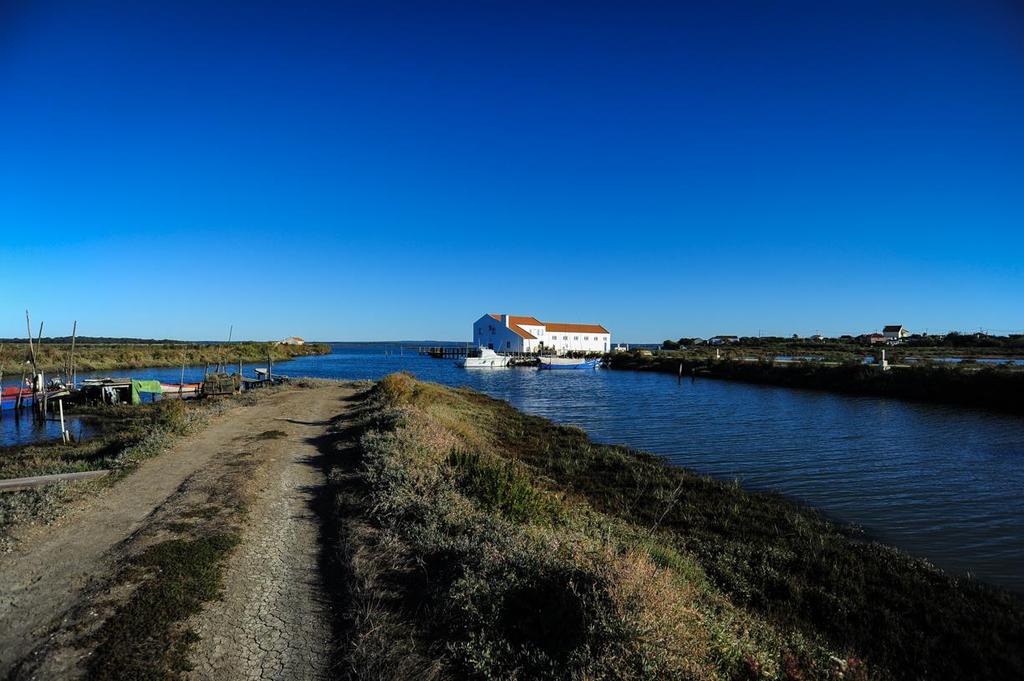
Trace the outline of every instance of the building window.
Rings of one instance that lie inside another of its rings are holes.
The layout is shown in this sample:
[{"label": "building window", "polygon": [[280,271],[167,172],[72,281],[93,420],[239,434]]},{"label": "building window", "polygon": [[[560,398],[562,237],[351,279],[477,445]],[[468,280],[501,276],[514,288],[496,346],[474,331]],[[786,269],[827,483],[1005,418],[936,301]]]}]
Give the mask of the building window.
[{"label": "building window", "polygon": [[579,337],[578,336],[574,336],[574,340],[578,341],[579,339]]}]

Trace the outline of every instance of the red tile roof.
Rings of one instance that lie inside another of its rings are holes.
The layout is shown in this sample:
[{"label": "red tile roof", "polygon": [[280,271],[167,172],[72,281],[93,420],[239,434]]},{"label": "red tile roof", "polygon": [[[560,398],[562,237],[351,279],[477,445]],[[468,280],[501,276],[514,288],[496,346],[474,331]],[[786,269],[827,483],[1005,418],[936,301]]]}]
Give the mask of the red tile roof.
[{"label": "red tile roof", "polygon": [[[539,321],[535,317],[523,316],[509,316],[509,324],[508,328],[521,337],[527,339],[537,339],[534,335],[522,329],[520,325],[544,327],[547,331],[556,332],[607,334],[611,333],[601,325],[591,324],[549,323]],[[489,316],[501,323],[501,315],[490,313]]]},{"label": "red tile roof", "polygon": [[510,316],[510,322],[514,324],[520,325],[537,326],[542,327],[546,325],[533,317],[525,316]]},{"label": "red tile roof", "polygon": [[546,330],[550,331],[559,332],[587,333],[608,334],[609,332],[603,326],[594,324],[549,323],[545,323]]},{"label": "red tile roof", "polygon": [[[533,317],[523,317],[509,316],[509,329],[524,339],[535,339],[537,338],[517,325],[522,324],[544,326]],[[489,316],[501,323],[501,315],[489,314]]]}]

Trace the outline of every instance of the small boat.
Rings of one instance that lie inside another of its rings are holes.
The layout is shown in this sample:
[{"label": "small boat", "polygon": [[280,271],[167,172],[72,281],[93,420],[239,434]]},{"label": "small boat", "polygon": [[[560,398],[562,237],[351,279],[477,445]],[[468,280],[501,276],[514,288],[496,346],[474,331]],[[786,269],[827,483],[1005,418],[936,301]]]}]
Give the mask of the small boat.
[{"label": "small boat", "polygon": [[186,399],[194,398],[198,397],[201,391],[202,383],[173,384],[161,383],[162,399],[175,399],[179,397]]},{"label": "small boat", "polygon": [[458,362],[458,366],[465,368],[498,368],[510,366],[511,357],[500,355],[491,349],[487,348],[480,348],[477,355],[472,356],[468,356]]},{"label": "small boat", "polygon": [[31,406],[33,402],[33,394],[30,388],[7,387],[0,390],[0,410],[8,411],[16,408],[18,395],[21,394],[21,405],[24,407]]},{"label": "small boat", "polygon": [[595,369],[601,366],[601,359],[570,358],[550,357],[539,357],[539,369]]}]

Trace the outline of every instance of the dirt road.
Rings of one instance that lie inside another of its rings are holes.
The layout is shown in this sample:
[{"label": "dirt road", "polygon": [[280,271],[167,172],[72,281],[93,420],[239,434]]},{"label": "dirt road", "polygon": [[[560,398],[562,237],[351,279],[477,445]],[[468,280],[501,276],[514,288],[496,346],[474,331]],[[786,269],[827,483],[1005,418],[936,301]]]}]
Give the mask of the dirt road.
[{"label": "dirt road", "polygon": [[226,485],[246,487],[241,543],[228,561],[223,600],[210,602],[190,624],[201,637],[193,649],[194,678],[243,679],[278,678],[320,678],[326,675],[331,646],[330,606],[320,579],[320,528],[316,506],[325,485],[319,462],[331,418],[345,411],[350,388],[324,387],[270,395],[254,406],[234,408],[215,418],[203,431],[184,438],[165,453],[142,464],[137,471],[68,515],[60,524],[36,531],[0,560],[0,676],[47,678],[79,676],[89,652],[88,635],[131,586],[113,585],[109,579],[125,560],[168,535],[169,528],[224,502]]},{"label": "dirt road", "polygon": [[263,488],[251,509],[240,549],[235,553],[227,570],[224,600],[213,603],[191,625],[201,638],[192,662],[196,665],[193,679],[313,679],[332,678],[329,667],[333,647],[330,606],[321,575],[319,505],[331,503],[324,496],[326,479],[320,467],[318,445],[325,437],[330,418],[340,412],[337,398],[315,400],[299,419],[282,419],[288,432],[286,444],[275,454],[260,483]]}]

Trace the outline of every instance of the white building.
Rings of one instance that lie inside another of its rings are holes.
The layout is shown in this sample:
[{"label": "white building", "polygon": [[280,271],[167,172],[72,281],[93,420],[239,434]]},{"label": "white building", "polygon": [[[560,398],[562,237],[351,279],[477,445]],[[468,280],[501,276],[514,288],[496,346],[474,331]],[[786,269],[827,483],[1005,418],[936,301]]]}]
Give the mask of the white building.
[{"label": "white building", "polygon": [[883,334],[886,339],[892,341],[898,341],[910,336],[912,334],[901,325],[888,325],[883,328]]},{"label": "white building", "polygon": [[595,324],[577,324],[542,322],[533,317],[491,314],[486,314],[473,324],[473,341],[475,346],[488,348],[501,352],[536,352],[553,349],[558,355],[567,352],[609,352],[611,347],[610,332],[602,326]]}]

